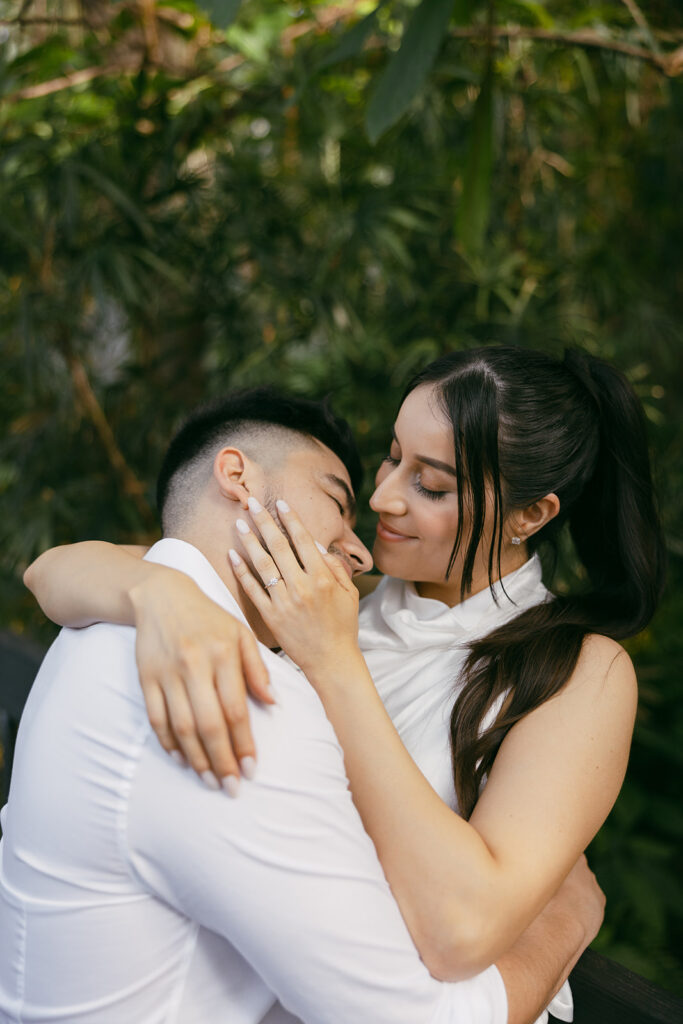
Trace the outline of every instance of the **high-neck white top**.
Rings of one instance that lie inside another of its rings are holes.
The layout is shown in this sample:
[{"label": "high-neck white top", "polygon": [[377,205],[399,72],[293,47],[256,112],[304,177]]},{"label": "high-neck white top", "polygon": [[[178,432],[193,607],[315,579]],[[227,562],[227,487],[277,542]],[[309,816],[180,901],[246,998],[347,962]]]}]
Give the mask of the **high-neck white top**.
[{"label": "high-neck white top", "polygon": [[[535,555],[518,569],[488,588],[452,607],[434,599],[419,597],[413,583],[387,577],[362,601],[359,622],[359,644],[378,692],[404,744],[434,789],[449,806],[458,810],[452,776],[449,729],[451,711],[463,684],[461,675],[470,644],[531,607],[549,599],[549,593],[542,583],[540,560]],[[485,724],[493,720],[500,707],[500,700],[489,712]]]},{"label": "high-neck white top", "polygon": [[[552,596],[543,584],[540,559],[535,554],[525,564],[496,583],[453,607],[434,599],[419,597],[413,584],[392,577],[384,577],[373,592],[362,600],[359,618],[359,644],[378,692],[404,744],[420,769],[442,800],[454,810],[458,809],[453,780],[449,734],[450,714],[463,685],[462,672],[470,644],[535,605],[550,600]],[[550,1005],[551,1012],[561,1020],[572,1020],[570,987],[566,984]],[[503,699],[502,695],[485,716],[484,728],[495,719]]]}]

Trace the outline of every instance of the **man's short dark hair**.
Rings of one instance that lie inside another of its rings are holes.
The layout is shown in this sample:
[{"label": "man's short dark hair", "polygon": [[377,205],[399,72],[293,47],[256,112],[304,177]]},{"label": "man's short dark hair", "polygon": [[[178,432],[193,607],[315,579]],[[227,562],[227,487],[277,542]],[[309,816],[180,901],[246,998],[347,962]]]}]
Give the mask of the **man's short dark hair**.
[{"label": "man's short dark hair", "polygon": [[[272,436],[274,442],[288,434],[298,434],[307,439],[320,442],[337,455],[347,469],[354,491],[358,491],[362,482],[363,471],[358,451],[349,424],[333,412],[327,401],[316,401],[292,396],[267,387],[240,390],[200,407],[191,413],[173,438],[163,460],[157,482],[157,507],[167,533],[167,505],[171,503],[181,476],[188,479],[188,471],[202,463],[222,447],[258,437],[262,448]],[[175,495],[183,504],[182,495]]]}]

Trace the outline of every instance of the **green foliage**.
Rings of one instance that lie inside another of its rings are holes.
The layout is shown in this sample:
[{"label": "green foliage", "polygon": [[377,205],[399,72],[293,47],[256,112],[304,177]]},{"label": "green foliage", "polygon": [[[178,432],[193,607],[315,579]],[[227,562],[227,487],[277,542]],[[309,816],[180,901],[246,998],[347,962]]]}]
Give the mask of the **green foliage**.
[{"label": "green foliage", "polygon": [[241,0],[201,0],[201,5],[208,13],[211,17],[214,24],[220,27],[228,27],[236,18],[240,8]]},{"label": "green foliage", "polygon": [[423,0],[415,9],[406,27],[399,50],[390,60],[380,76],[367,106],[366,125],[369,138],[373,143],[403,115],[424,85],[432,69],[450,21],[453,7],[453,0]]},{"label": "green foliage", "polygon": [[491,179],[493,164],[493,128],[494,90],[493,67],[489,63],[473,113],[467,159],[463,179],[463,187],[456,218],[457,234],[467,254],[476,258],[482,247],[489,220],[491,200]]},{"label": "green foliage", "polygon": [[[0,47],[0,139],[0,342],[4,368],[0,409],[0,607],[3,623],[45,639],[51,634],[21,586],[21,571],[44,547],[92,536],[131,542],[154,538],[153,479],[168,435],[188,407],[233,385],[273,382],[306,395],[330,394],[357,433],[370,473],[384,453],[398,396],[410,373],[447,349],[501,341],[560,353],[565,344],[580,344],[623,368],[645,402],[672,562],[667,596],[653,625],[630,645],[643,690],[630,774],[611,818],[594,844],[591,858],[609,901],[600,947],[671,988],[681,988],[680,801],[677,793],[683,732],[680,672],[683,556],[681,417],[683,289],[680,194],[682,91],[680,78],[667,78],[652,64],[613,51],[528,40],[457,36],[457,16],[424,61],[400,82],[400,105],[378,113],[377,130],[399,106],[404,116],[373,146],[364,131],[372,98],[410,40],[402,28],[424,13],[413,3],[360,4],[334,20],[327,4],[244,3],[227,31],[215,31],[190,0],[159,4],[155,37],[147,38],[137,4],[116,5],[114,17],[91,28],[13,31]],[[497,21],[561,32],[599,27],[606,38],[650,45],[622,3],[501,3],[495,9]],[[663,49],[683,30],[683,12],[664,1],[648,9],[652,36]],[[364,510],[359,528],[369,540],[373,518]],[[476,8],[469,28],[487,28]]]}]

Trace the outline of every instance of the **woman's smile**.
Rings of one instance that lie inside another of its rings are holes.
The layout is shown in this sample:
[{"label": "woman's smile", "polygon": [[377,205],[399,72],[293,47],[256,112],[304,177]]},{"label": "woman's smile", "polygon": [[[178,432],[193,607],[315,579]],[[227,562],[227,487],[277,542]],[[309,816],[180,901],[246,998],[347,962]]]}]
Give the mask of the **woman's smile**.
[{"label": "woman's smile", "polygon": [[390,542],[398,542],[417,539],[413,537],[401,532],[390,526],[380,518],[378,521],[376,530],[378,538]]}]

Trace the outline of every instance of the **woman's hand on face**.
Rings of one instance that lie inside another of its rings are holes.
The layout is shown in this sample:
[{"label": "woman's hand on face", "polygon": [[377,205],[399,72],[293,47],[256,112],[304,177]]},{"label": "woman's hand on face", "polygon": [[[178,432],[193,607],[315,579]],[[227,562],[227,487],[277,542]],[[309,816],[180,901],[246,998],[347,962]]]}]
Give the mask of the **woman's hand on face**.
[{"label": "woman's hand on face", "polygon": [[243,519],[237,523],[241,539],[253,568],[233,549],[230,554],[235,576],[281,647],[315,685],[316,675],[333,659],[338,659],[351,650],[357,653],[358,615],[359,595],[342,560],[326,551],[308,532],[296,514],[282,501],[277,502],[278,514],[288,536],[284,534],[268,512],[252,499],[249,505],[252,520],[258,528],[261,540]]},{"label": "woman's hand on face", "polygon": [[154,575],[131,592],[136,621],[136,656],[141,684],[151,725],[165,750],[188,763],[212,789],[221,784],[231,796],[236,794],[241,770],[245,777],[253,776],[256,752],[250,726],[246,692],[266,703],[274,703],[267,671],[261,660],[254,635],[249,629],[205,595],[189,577],[179,574],[172,582]]}]

